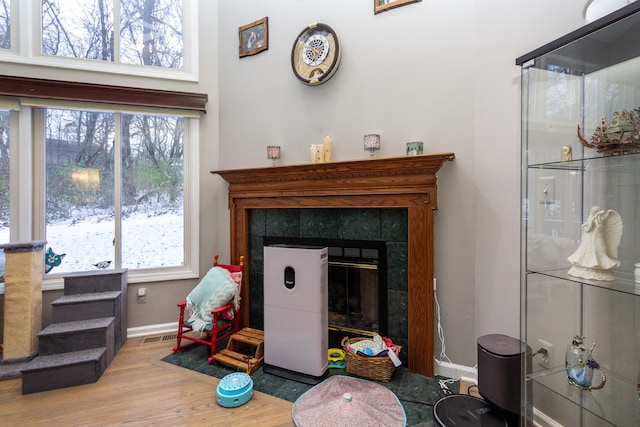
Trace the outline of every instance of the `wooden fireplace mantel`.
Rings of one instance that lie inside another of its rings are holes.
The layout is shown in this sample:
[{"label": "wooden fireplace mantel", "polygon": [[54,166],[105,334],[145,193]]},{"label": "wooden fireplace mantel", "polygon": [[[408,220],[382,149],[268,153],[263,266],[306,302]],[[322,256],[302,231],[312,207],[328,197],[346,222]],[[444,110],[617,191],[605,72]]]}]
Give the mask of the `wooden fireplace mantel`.
[{"label": "wooden fireplace mantel", "polygon": [[[249,246],[248,214],[250,209],[304,208],[408,208],[408,347],[409,371],[433,377],[433,342],[434,334],[433,319],[434,235],[433,212],[437,207],[437,182],[436,173],[446,161],[455,159],[453,153],[423,155],[269,167],[213,171],[228,182],[231,242],[231,262],[238,262],[241,255],[247,255]],[[250,324],[248,307],[243,305],[242,321],[246,325]],[[249,301],[249,283],[244,283],[242,291],[244,300]]]}]

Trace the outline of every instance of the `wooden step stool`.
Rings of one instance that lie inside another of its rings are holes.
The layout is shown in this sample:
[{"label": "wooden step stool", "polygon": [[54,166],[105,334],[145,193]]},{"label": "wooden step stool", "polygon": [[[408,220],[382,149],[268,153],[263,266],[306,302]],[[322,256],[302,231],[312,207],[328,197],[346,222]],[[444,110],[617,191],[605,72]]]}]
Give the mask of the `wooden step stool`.
[{"label": "wooden step stool", "polygon": [[[231,335],[227,344],[227,347],[214,355],[213,358],[214,363],[220,363],[233,368],[236,368],[250,374],[256,370],[263,364],[264,356],[264,332],[253,328],[244,328],[236,333]],[[253,357],[239,352],[248,345],[255,346],[255,354]]]}]

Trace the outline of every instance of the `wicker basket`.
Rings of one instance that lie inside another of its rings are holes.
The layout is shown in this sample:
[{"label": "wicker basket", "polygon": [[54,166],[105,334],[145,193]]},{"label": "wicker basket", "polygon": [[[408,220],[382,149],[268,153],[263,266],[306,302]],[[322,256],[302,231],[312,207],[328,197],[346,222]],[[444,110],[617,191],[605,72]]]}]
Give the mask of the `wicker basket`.
[{"label": "wicker basket", "polygon": [[[350,340],[349,337],[344,337],[341,343],[345,352],[346,364],[346,373],[379,381],[389,382],[394,374],[395,366],[389,357],[366,357],[355,354],[348,350],[348,346],[353,343],[369,338],[355,338]],[[396,345],[394,352],[398,356],[402,347]]]}]

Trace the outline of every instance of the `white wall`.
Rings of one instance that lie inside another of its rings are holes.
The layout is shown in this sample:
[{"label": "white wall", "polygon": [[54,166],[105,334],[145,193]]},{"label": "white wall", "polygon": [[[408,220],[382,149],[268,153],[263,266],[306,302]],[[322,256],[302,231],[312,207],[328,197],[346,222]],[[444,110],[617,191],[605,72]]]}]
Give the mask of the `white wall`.
[{"label": "white wall", "polygon": [[475,200],[474,205],[475,266],[474,279],[476,287],[475,294],[474,316],[476,337],[491,333],[502,333],[518,337],[519,317],[519,257],[520,209],[519,186],[520,164],[520,67],[514,66],[514,59],[583,25],[583,9],[588,2],[584,0],[568,0],[557,2],[546,0],[537,2],[485,0],[476,2],[476,60],[473,68],[475,76],[475,159],[476,171],[474,179]]},{"label": "white wall", "polygon": [[[542,1],[504,0],[426,0],[374,16],[372,0],[228,0],[219,1],[220,169],[267,166],[266,145],[282,145],[282,164],[306,163],[309,144],[321,142],[322,135],[332,135],[334,160],[363,159],[362,135],[374,132],[382,134],[381,157],[402,155],[407,141],[423,140],[426,152],[456,152],[456,161],[446,164],[439,174],[439,210],[436,215],[436,253],[435,266],[448,356],[456,364],[474,366],[477,337],[494,332],[519,337],[519,223],[520,197],[519,70],[514,59],[584,24],[582,12],[587,0]],[[314,21],[332,25],[343,46],[341,67],[329,83],[310,88],[298,82],[291,71],[290,54],[294,39],[303,28]],[[265,16],[269,17],[269,50],[251,57],[238,58],[238,28]],[[214,177],[219,194],[218,224],[221,247],[228,247],[228,213],[223,180]]]}]

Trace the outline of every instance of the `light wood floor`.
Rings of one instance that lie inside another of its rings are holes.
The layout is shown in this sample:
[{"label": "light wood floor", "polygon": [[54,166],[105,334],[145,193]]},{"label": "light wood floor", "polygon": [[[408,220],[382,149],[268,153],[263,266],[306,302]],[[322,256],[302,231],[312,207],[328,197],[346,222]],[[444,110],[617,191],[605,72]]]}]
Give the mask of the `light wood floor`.
[{"label": "light wood floor", "polygon": [[[134,338],[127,341],[106,371],[97,383],[63,389],[25,395],[21,395],[21,379],[0,381],[0,426],[118,426],[122,425],[159,426],[293,426],[291,413],[293,403],[255,391],[252,398],[247,404],[236,408],[222,408],[216,402],[216,387],[219,380],[215,378],[162,362],[162,358],[171,352],[173,341],[142,345],[143,338]],[[461,383],[461,390],[465,394],[467,385]]]},{"label": "light wood floor", "polygon": [[142,338],[128,339],[98,383],[38,393],[21,395],[21,379],[0,381],[0,426],[114,426],[118,425],[165,426],[246,426],[250,425],[271,426],[292,426],[292,403],[256,391],[248,403],[237,408],[222,408],[216,402],[216,387],[219,380],[215,378],[162,362],[162,358],[170,353],[174,342],[169,342],[141,345]]}]

